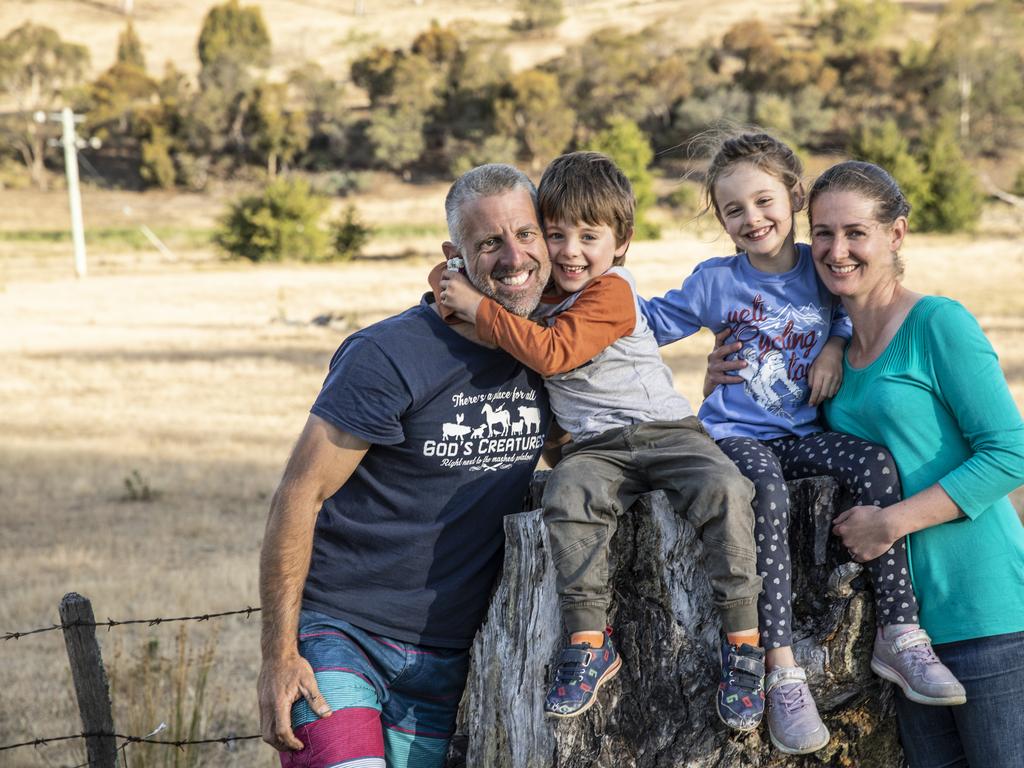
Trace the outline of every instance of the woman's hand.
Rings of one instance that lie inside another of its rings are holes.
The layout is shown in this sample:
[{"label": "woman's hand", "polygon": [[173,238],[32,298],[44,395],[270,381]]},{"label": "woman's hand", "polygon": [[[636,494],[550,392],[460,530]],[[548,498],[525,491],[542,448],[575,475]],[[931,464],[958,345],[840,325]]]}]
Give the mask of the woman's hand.
[{"label": "woman's hand", "polygon": [[809,405],[815,406],[832,397],[837,393],[842,382],[843,374],[843,355],[847,341],[841,337],[833,336],[826,343],[808,371],[808,383],[810,387]]},{"label": "woman's hand", "polygon": [[893,530],[895,516],[890,509],[869,505],[852,507],[838,515],[833,522],[833,531],[841,540],[854,560],[862,563],[876,558],[887,552],[902,534]]},{"label": "woman's hand", "polygon": [[726,328],[715,335],[715,346],[708,358],[708,365],[704,381],[703,396],[707,398],[718,384],[725,384],[742,383],[743,379],[730,372],[747,367],[746,361],[735,359],[725,359],[730,355],[734,354],[742,348],[742,343],[736,342],[729,344],[723,344],[732,332],[732,328]]},{"label": "woman's hand", "polygon": [[485,296],[475,288],[464,275],[456,271],[445,270],[441,277],[439,294],[441,302],[455,313],[460,319],[475,324],[477,309]]}]

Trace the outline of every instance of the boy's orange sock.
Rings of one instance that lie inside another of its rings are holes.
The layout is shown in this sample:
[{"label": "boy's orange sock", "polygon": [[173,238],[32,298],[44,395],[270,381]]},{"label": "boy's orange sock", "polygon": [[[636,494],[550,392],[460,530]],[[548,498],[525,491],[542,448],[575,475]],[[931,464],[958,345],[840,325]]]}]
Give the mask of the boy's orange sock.
[{"label": "boy's orange sock", "polygon": [[759,647],[759,632],[757,628],[743,630],[735,632],[727,633],[726,637],[729,644],[738,646],[745,643],[753,647]]},{"label": "boy's orange sock", "polygon": [[603,646],[604,640],[604,631],[581,631],[570,634],[570,644],[575,645],[583,643],[587,643],[593,648],[599,648]]}]

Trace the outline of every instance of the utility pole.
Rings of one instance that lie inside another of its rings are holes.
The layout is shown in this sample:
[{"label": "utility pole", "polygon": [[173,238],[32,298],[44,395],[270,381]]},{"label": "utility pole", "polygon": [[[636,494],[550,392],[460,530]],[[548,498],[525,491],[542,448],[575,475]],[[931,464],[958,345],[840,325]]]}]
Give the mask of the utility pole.
[{"label": "utility pole", "polygon": [[43,123],[48,119],[52,121],[59,121],[62,126],[62,135],[67,183],[75,264],[75,273],[78,278],[84,278],[87,273],[87,265],[81,199],[79,183],[77,151],[79,147],[79,141],[75,129],[75,124],[84,121],[84,116],[74,114],[70,108],[66,107],[59,113],[46,113],[40,110],[34,114],[36,122]]},{"label": "utility pole", "polygon": [[[75,270],[77,278],[84,278],[87,271],[84,229],[79,183],[76,135],[74,126],[75,118],[70,108],[64,107],[61,112],[62,133],[71,219],[75,261]],[[79,122],[85,118],[78,117]]]}]

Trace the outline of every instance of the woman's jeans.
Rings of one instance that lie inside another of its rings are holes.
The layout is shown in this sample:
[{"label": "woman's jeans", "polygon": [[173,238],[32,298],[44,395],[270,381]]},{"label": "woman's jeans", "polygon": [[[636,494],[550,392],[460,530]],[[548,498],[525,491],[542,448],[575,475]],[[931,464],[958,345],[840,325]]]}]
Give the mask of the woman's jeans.
[{"label": "woman's jeans", "polygon": [[897,692],[896,705],[903,748],[910,768],[1021,768],[1024,764],[1024,631],[934,646],[935,652],[966,688],[967,704],[949,707],[919,705]]}]

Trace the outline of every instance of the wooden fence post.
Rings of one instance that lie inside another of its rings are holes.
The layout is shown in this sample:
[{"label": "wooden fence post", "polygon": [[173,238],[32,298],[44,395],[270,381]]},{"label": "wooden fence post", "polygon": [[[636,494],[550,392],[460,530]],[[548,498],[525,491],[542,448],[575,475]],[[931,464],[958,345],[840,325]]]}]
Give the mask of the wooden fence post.
[{"label": "wooden fence post", "polygon": [[117,749],[108,682],[95,632],[95,619],[90,600],[72,591],[64,596],[58,608],[74,682],[84,733],[97,734],[86,738],[88,762],[90,768],[116,768],[117,758]]}]

